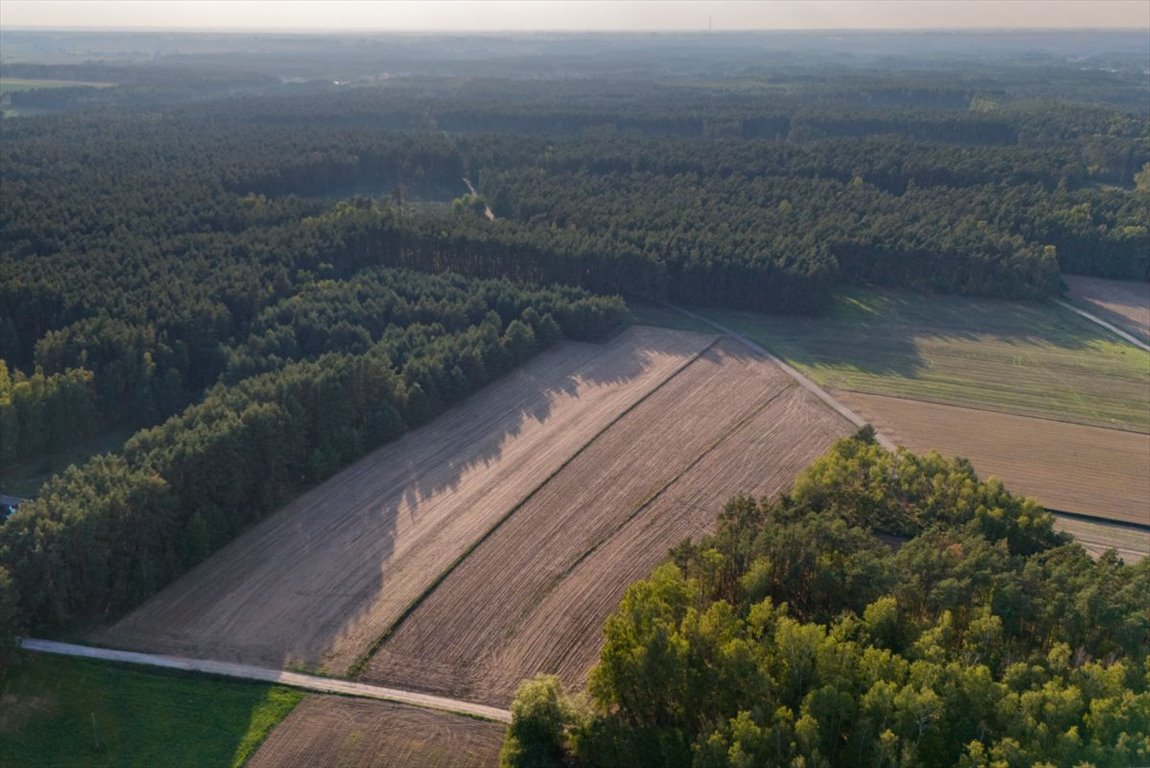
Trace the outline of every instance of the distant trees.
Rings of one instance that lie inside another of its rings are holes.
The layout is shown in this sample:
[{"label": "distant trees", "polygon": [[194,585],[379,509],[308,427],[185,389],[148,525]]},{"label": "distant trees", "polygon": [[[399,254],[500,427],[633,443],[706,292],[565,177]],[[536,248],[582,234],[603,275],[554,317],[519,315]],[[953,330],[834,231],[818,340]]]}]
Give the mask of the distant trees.
[{"label": "distant trees", "polygon": [[[534,765],[519,757],[540,752],[558,740],[565,756],[551,762],[601,766],[1136,766],[1150,759],[1150,562],[1126,567],[1111,553],[1094,563],[1079,546],[1051,530],[1051,517],[1032,503],[1007,494],[997,481],[980,482],[965,462],[887,451],[865,440],[843,440],[798,477],[793,490],[775,500],[732,499],[720,514],[717,532],[699,543],[683,543],[651,577],[632,586],[607,622],[600,664],[591,673],[592,709],[579,708],[543,679],[520,689],[504,766]],[[878,541],[874,531],[911,536],[900,547]],[[536,752],[522,746],[533,733]]]}]

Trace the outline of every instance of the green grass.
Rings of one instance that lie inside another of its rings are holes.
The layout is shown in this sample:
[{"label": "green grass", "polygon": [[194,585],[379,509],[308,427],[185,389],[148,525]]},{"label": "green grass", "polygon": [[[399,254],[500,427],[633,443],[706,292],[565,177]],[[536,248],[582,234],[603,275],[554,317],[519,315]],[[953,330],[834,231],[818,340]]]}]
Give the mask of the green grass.
[{"label": "green grass", "polygon": [[44,483],[54,475],[72,465],[81,463],[98,454],[120,451],[128,438],[134,433],[133,429],[114,425],[76,443],[61,452],[22,459],[0,470],[0,493],[29,498],[36,496]]},{"label": "green grass", "polygon": [[[285,687],[157,672],[85,660],[31,653],[0,687],[0,765],[6,768],[67,766],[71,768],[138,766],[145,768],[197,766],[241,766],[254,753],[271,729],[290,712],[304,694]],[[101,748],[93,746],[97,737]]]},{"label": "green grass", "polygon": [[631,312],[637,324],[698,332],[712,335],[718,332],[714,327],[675,310],[661,305],[637,302],[628,302],[628,308]]},{"label": "green grass", "polygon": [[1150,356],[1066,309],[1053,304],[913,294],[904,292],[869,290],[840,295],[826,315],[812,319],[710,309],[698,310],[754,339],[822,385],[834,389],[903,397],[1150,433]]}]

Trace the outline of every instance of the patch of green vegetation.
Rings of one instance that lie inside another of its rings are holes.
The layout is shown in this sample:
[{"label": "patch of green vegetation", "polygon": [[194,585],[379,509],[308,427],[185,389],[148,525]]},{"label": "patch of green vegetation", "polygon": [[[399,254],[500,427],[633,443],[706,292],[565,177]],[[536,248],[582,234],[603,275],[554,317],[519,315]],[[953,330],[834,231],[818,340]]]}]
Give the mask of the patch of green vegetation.
[{"label": "patch of green vegetation", "polygon": [[301,692],[278,686],[147,671],[86,660],[31,653],[0,688],[0,762],[5,768],[63,766],[75,767],[136,766],[151,768],[194,766],[243,766],[274,726],[282,720],[304,696]]},{"label": "patch of green vegetation", "polygon": [[35,497],[44,483],[54,475],[73,465],[82,464],[94,456],[105,453],[118,453],[122,448],[124,443],[133,433],[132,429],[121,426],[108,428],[80,441],[57,453],[33,457],[18,461],[0,471],[0,493],[26,498]]},{"label": "patch of green vegetation", "polygon": [[629,302],[628,307],[636,323],[642,325],[652,326],[710,334],[718,333],[713,326],[665,306],[661,305],[639,302]]},{"label": "patch of green vegetation", "polygon": [[708,309],[701,312],[749,336],[823,386],[834,389],[895,396],[1150,433],[1150,355],[1115,338],[1092,323],[1057,305],[952,296],[935,296],[896,291],[860,290],[838,296],[828,314],[814,318],[771,316],[755,313]]}]

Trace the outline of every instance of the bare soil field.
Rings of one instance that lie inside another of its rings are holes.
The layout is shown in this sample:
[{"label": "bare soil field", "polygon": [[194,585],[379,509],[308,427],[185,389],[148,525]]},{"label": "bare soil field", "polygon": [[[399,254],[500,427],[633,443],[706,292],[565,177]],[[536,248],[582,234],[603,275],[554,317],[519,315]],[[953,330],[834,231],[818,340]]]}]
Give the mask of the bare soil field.
[{"label": "bare soil field", "polygon": [[1049,508],[1124,522],[1150,524],[1150,435],[1004,414],[898,398],[839,391],[837,396],[897,443],[918,452],[934,449],[947,456],[968,457],[981,477],[998,476],[1011,491],[1034,497]]},{"label": "bare soil field", "polygon": [[714,343],[716,336],[635,326],[604,345],[563,343],[434,421],[361,460],[259,524],[118,623],[94,634],[97,642],[117,647],[271,666],[299,666],[342,675],[438,578],[590,441]]},{"label": "bare soil field", "polygon": [[771,363],[732,340],[722,340],[595,440],[462,562],[398,627],[369,662],[363,676],[373,681],[501,705],[509,702],[519,681],[542,671],[558,673],[569,686],[581,686],[601,647],[601,626],[630,583],[645,576],[680,540],[709,530],[726,499],[735,493],[771,494],[790,484],[795,474],[835,439],[851,433],[853,427]]},{"label": "bare soil field", "polygon": [[1067,275],[1062,276],[1069,288],[1068,298],[1094,314],[1126,331],[1137,338],[1150,343],[1150,283]]},{"label": "bare soil field", "polygon": [[504,725],[393,704],[341,697],[313,696],[307,698],[275,729],[248,763],[248,768],[309,768],[316,766],[362,768],[489,768],[497,765],[504,732]]}]

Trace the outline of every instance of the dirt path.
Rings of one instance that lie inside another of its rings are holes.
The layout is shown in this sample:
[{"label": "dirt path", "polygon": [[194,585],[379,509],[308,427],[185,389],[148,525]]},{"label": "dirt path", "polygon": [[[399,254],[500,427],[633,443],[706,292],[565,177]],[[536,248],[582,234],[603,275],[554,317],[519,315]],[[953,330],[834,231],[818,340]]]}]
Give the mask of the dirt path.
[{"label": "dirt path", "polygon": [[[681,313],[707,324],[728,335],[777,364],[780,368],[797,381],[800,385],[813,394],[849,421],[861,428],[867,423],[857,414],[848,408],[800,372],[775,356],[762,346],[731,328],[710,319],[674,305],[668,305]],[[876,439],[881,446],[892,452],[898,447],[886,436],[876,431]]]},{"label": "dirt path", "polygon": [[[495,221],[496,219],[491,207],[485,204],[484,216],[490,221]],[[466,177],[461,180],[463,180],[472,196],[478,197],[478,193],[470,181]]]},{"label": "dirt path", "polygon": [[1145,351],[1150,352],[1150,346],[1127,332],[1091,313],[1087,312],[1061,300],[1056,300],[1057,304],[1089,320],[1119,336],[1124,340],[1132,344]]},{"label": "dirt path", "polygon": [[283,685],[320,693],[344,695],[400,703],[422,708],[470,716],[490,721],[510,723],[510,712],[502,709],[453,699],[373,685],[241,664],[92,647],[45,640],[27,638],[21,641],[21,647],[30,651],[194,672]]}]

